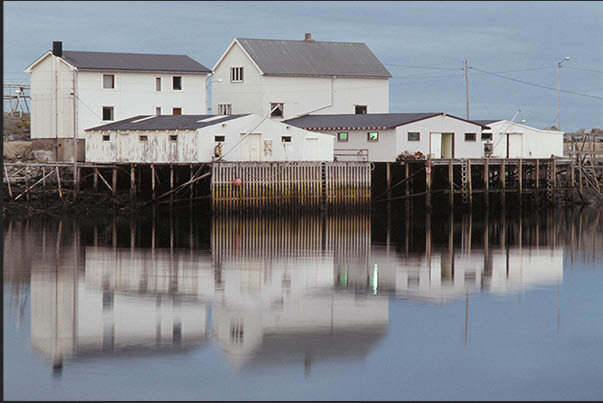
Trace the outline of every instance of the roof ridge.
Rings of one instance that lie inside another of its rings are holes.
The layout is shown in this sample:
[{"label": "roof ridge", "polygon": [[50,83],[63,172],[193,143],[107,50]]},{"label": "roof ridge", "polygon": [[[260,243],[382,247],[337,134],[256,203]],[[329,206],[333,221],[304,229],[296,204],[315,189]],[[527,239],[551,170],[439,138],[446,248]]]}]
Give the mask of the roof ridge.
[{"label": "roof ridge", "polygon": [[[68,50],[63,50],[63,53],[68,52],[89,53],[96,53],[117,54],[122,54],[141,55],[162,56],[182,56],[191,57],[185,54],[175,54],[153,53],[149,53],[127,52],[120,52],[98,51],[90,51]],[[53,51],[50,48],[49,51]]]},{"label": "roof ridge", "polygon": [[298,42],[311,43],[326,43],[349,44],[361,44],[366,45],[366,43],[364,42],[358,42],[342,41],[344,42],[336,41],[324,41],[312,39],[313,40],[308,40],[300,39],[302,40],[288,39],[271,39],[257,38],[253,38],[235,37],[235,39],[240,40],[238,39],[251,40],[274,41]]}]

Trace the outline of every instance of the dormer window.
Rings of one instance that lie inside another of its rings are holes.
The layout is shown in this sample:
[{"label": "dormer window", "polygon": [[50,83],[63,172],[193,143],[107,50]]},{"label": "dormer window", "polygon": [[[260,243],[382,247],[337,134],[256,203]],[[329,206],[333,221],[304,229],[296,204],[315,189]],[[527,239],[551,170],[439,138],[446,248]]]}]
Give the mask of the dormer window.
[{"label": "dormer window", "polygon": [[243,67],[231,67],[231,82],[243,82]]},{"label": "dormer window", "polygon": [[112,74],[103,74],[103,88],[108,89],[114,89],[115,87],[115,76]]}]

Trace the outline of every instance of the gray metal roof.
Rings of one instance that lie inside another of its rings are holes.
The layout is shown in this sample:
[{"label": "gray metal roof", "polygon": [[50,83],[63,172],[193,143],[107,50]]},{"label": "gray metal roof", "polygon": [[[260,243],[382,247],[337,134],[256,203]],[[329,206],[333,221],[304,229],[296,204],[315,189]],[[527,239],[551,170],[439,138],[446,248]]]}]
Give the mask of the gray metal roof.
[{"label": "gray metal roof", "polygon": [[241,45],[262,71],[265,75],[308,76],[328,76],[357,77],[390,78],[391,74],[364,43],[314,41],[312,40],[280,40],[236,38]]},{"label": "gray metal roof", "polygon": [[[122,130],[141,131],[174,130],[195,130],[200,128],[217,124],[248,115],[227,115],[219,117],[221,115],[161,115],[157,116],[149,115],[141,115],[91,128],[84,131],[118,131]],[[217,118],[203,122],[202,120],[213,117]]]},{"label": "gray metal roof", "polygon": [[491,120],[474,120],[472,121],[483,125],[489,125],[491,123],[498,122],[505,119],[499,119],[495,120],[489,119]]},{"label": "gray metal roof", "polygon": [[385,129],[400,126],[432,117],[442,115],[472,123],[479,126],[488,127],[474,121],[469,121],[458,117],[440,112],[437,113],[394,113],[372,114],[355,114],[307,115],[282,121],[284,123],[305,129],[314,130],[334,130],[345,129],[349,130],[358,129]]},{"label": "gray metal roof", "polygon": [[80,70],[125,71],[169,72],[206,74],[211,72],[211,70],[189,57],[185,55],[149,54],[126,53],[104,52],[72,51],[63,51],[63,59]]}]

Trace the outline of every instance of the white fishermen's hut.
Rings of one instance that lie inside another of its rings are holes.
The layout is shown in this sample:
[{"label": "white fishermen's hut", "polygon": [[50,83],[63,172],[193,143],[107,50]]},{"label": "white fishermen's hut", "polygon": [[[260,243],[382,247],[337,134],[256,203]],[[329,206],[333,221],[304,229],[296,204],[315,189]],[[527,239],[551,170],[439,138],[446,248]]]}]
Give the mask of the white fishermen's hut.
[{"label": "white fishermen's hut", "polygon": [[220,115],[138,116],[86,130],[86,161],[101,163],[188,163],[209,162],[221,159],[223,161],[333,161],[334,138],[329,135],[309,131],[251,114],[244,115]]},{"label": "white fishermen's hut", "polygon": [[484,154],[481,138],[483,130],[489,128],[485,125],[443,113],[387,113],[379,114],[308,115],[283,121],[283,123],[309,130],[329,134],[335,137],[335,156],[339,161],[352,160],[366,160],[376,162],[394,162],[400,154],[406,153],[413,154],[419,152],[432,158],[481,158]]},{"label": "white fishermen's hut", "polygon": [[551,158],[552,155],[560,157],[564,156],[563,139],[564,132],[556,130],[546,130],[538,129],[521,124],[506,120],[477,120],[475,121],[488,126],[491,129],[484,131],[482,138],[484,145],[488,144],[492,151],[490,157],[497,158]]}]

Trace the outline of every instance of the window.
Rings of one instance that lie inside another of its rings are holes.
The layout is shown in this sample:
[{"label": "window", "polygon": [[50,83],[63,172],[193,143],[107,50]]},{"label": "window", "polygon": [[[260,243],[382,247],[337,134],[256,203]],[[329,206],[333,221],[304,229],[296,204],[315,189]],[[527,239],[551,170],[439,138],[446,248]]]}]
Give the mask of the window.
[{"label": "window", "polygon": [[111,89],[115,88],[115,76],[112,74],[104,74],[103,77],[103,88],[107,89]]},{"label": "window", "polygon": [[160,114],[161,116],[161,107],[156,107],[155,110],[155,115],[159,116]]},{"label": "window", "polygon": [[348,140],[348,132],[339,132],[337,135],[337,140],[340,142],[347,142]]},{"label": "window", "polygon": [[177,107],[173,108],[173,110],[172,114],[175,115],[181,115],[182,113],[182,108],[175,108]]},{"label": "window", "polygon": [[182,90],[182,77],[180,76],[173,76],[173,90]]},{"label": "window", "polygon": [[291,142],[291,136],[283,136],[282,135],[281,140],[283,143],[287,143]]},{"label": "window", "polygon": [[146,135],[139,135],[139,141],[144,142],[146,142],[148,140],[148,136]]},{"label": "window", "polygon": [[408,141],[419,141],[420,139],[420,133],[418,132],[408,132]]},{"label": "window", "polygon": [[161,91],[161,77],[156,77],[155,80],[156,87],[156,91],[159,92]]},{"label": "window", "polygon": [[284,104],[282,103],[271,103],[270,106],[271,113],[271,117],[284,117]]},{"label": "window", "polygon": [[355,114],[367,114],[367,106],[365,105],[355,105]]},{"label": "window", "polygon": [[102,139],[104,140],[102,141],[110,141],[110,135],[103,135]]},{"label": "window", "polygon": [[113,121],[114,119],[114,107],[104,106],[102,108],[102,120],[105,121]]},{"label": "window", "polygon": [[214,136],[214,141],[217,142],[224,142],[225,140],[225,136],[223,135],[218,135]]},{"label": "window", "polygon": [[243,82],[243,67],[231,67],[231,82]]},{"label": "window", "polygon": [[177,142],[178,138],[178,135],[169,135],[169,140],[172,142]]},{"label": "window", "polygon": [[476,141],[476,133],[465,133],[465,141]]},{"label": "window", "polygon": [[228,115],[232,114],[232,105],[230,104],[219,104],[218,107],[218,114],[221,115]]},{"label": "window", "polygon": [[492,133],[482,133],[481,135],[481,139],[484,140],[492,140]]},{"label": "window", "polygon": [[379,138],[379,133],[377,132],[368,132],[367,137],[368,141],[371,142],[377,142]]}]

